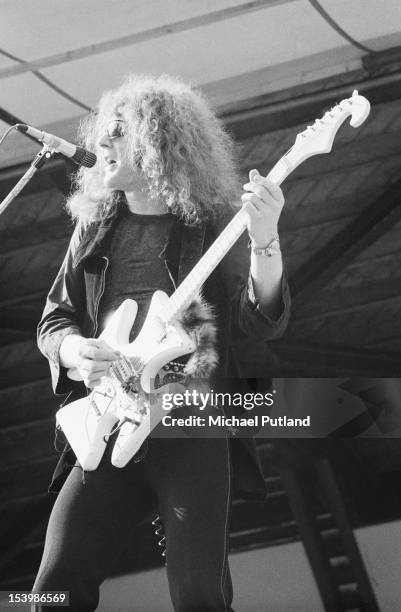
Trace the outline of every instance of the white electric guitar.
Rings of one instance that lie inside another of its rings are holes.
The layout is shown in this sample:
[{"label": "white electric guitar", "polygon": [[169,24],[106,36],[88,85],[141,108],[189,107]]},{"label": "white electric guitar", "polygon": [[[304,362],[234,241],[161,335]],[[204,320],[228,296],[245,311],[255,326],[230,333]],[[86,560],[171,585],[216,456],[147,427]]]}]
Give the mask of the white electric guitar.
[{"label": "white electric guitar", "polygon": [[[179,315],[191,302],[205,281],[246,228],[246,215],[241,209],[234,217],[174,293],[170,297],[162,291],[156,291],[153,295],[145,323],[134,341],[129,343],[129,335],[137,313],[137,303],[130,299],[125,300],[116,311],[100,337],[124,356],[112,365],[110,376],[103,377],[101,383],[86,397],[68,404],[57,412],[57,420],[84,470],[96,470],[104,452],[111,430],[118,430],[118,436],[113,449],[111,461],[114,466],[123,468],[137,452],[147,437],[166,412],[162,410],[158,397],[165,392],[177,392],[177,385],[171,384],[156,388],[155,384],[160,370],[169,362],[195,350],[194,340],[179,323]],[[336,133],[347,117],[351,116],[350,124],[354,127],[361,125],[369,114],[370,106],[368,100],[354,91],[351,98],[344,100],[298,135],[292,148],[282,157],[268,174],[268,178],[279,185],[294,169],[311,156],[330,152]],[[69,377],[76,380],[81,378],[76,370],[69,370]]]}]

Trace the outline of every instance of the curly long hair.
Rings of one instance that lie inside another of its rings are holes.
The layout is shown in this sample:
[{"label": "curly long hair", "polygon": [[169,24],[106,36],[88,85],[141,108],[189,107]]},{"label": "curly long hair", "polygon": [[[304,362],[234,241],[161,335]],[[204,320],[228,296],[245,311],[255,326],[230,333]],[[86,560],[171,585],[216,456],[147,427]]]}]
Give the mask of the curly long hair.
[{"label": "curly long hair", "polygon": [[[149,197],[164,202],[167,210],[180,217],[186,224],[196,224],[212,216],[219,204],[229,203],[238,198],[239,182],[236,167],[233,142],[209,106],[203,95],[178,79],[166,76],[129,75],[119,88],[103,93],[97,111],[90,114],[80,125],[80,141],[83,146],[99,154],[100,150],[99,140],[105,133],[110,118],[116,114],[124,119],[127,127],[126,131],[128,162],[136,172],[139,163],[147,181]],[[81,168],[75,177],[75,191],[67,201],[67,208],[73,217],[87,224],[115,215],[123,194],[103,187],[102,155],[99,160],[93,169]]]}]

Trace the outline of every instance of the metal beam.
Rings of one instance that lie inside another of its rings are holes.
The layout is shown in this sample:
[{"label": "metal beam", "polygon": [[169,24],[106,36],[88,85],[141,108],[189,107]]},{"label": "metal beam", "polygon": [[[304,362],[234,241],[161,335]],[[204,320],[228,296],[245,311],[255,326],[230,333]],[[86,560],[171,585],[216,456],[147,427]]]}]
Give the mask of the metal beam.
[{"label": "metal beam", "polygon": [[[26,185],[21,193],[21,196],[37,193],[55,186],[65,195],[69,194],[71,187],[71,173],[76,170],[76,166],[71,162],[60,156],[56,155],[54,159],[50,160],[46,166]],[[7,194],[13,188],[20,177],[25,173],[29,166],[29,162],[13,166],[0,171],[0,197],[4,198]]]},{"label": "metal beam", "polygon": [[[61,215],[33,224],[13,227],[0,231],[0,255],[39,245],[68,238],[72,231],[72,226],[69,226],[67,215]],[[1,321],[3,327],[4,320]]]},{"label": "metal beam", "polygon": [[4,330],[24,333],[29,334],[35,333],[37,324],[38,324],[40,315],[37,316],[33,313],[20,312],[17,314],[14,309],[3,309],[1,312],[0,329]]},{"label": "metal beam", "polygon": [[[6,389],[0,390],[0,402],[2,407],[1,414],[1,424],[3,428],[29,422],[35,419],[43,419],[55,414],[55,412],[60,402],[58,398],[52,392],[50,379],[48,371],[46,376],[29,383],[21,384],[17,386]],[[51,402],[53,402],[53,408],[51,408]]]},{"label": "metal beam", "polygon": [[271,346],[281,363],[280,370],[285,370],[286,375],[296,375],[305,376],[305,372],[312,373],[317,376],[372,376],[397,377],[401,376],[401,356],[396,352],[384,352],[376,350],[352,348],[340,346],[315,344],[311,343],[277,341]]},{"label": "metal beam", "polygon": [[[51,508],[54,503],[54,497],[49,496],[47,491],[33,497],[22,499],[18,502],[12,501],[1,504],[0,511],[1,523],[3,527],[0,532],[1,548],[2,552],[0,563],[2,572],[1,589],[5,583],[12,583],[17,572],[19,576],[32,572],[34,567],[38,567],[40,559],[36,558],[34,563],[30,563],[32,546],[39,540],[43,541],[45,533],[45,528]],[[28,573],[26,570],[26,561],[28,557],[30,566]],[[37,558],[40,551],[38,550],[36,556]]]},{"label": "metal beam", "polygon": [[43,290],[41,291],[22,295],[0,301],[0,309],[10,306],[14,306],[20,304],[26,304],[39,301],[43,304],[43,300],[45,299],[47,291]]},{"label": "metal beam", "polygon": [[27,332],[10,329],[0,329],[0,347],[5,346],[19,342],[22,340],[32,340],[35,338],[35,334],[32,332]]},{"label": "metal beam", "polygon": [[317,461],[316,468],[320,486],[327,498],[331,512],[338,526],[345,549],[351,565],[358,589],[358,593],[363,603],[363,609],[367,612],[379,612],[379,608],[373,588],[356,539],[353,530],[349,514],[340,489],[338,485],[332,468],[328,460]]},{"label": "metal beam", "polygon": [[310,121],[322,115],[322,110],[326,110],[336,102],[345,97],[349,97],[353,89],[357,89],[371,101],[372,105],[399,99],[401,82],[401,46],[388,51],[365,57],[361,68],[356,70],[348,70],[343,73],[273,92],[252,96],[252,91],[257,91],[264,76],[264,69],[218,82],[205,84],[201,87],[207,95],[213,96],[215,90],[223,89],[227,98],[227,91],[241,92],[241,80],[243,80],[243,99],[218,106],[218,113],[235,137],[240,139]]},{"label": "metal beam", "polygon": [[54,416],[31,422],[27,424],[4,428],[0,431],[1,449],[1,461],[2,469],[15,469],[19,466],[31,461],[47,457],[53,452],[56,458],[56,452],[54,448],[55,422]]},{"label": "metal beam", "polygon": [[47,489],[49,484],[50,478],[56,464],[57,458],[53,452],[51,455],[30,461],[12,469],[0,469],[0,484],[1,490],[7,492],[7,500],[9,501],[24,497],[41,493]]},{"label": "metal beam", "polygon": [[36,523],[6,551],[3,551],[0,560],[0,570],[3,571],[9,566],[11,562],[24,552],[28,545],[39,536],[43,536],[45,532],[48,521],[48,511],[51,503],[48,503],[44,513],[45,515],[43,519]]},{"label": "metal beam", "polygon": [[30,363],[29,364],[25,363],[23,368],[21,365],[0,369],[0,389],[7,389],[11,387],[18,386],[19,384],[23,385],[27,383],[46,378],[48,374],[48,365],[43,358],[39,361]]},{"label": "metal beam", "polygon": [[[309,300],[297,306],[291,320],[291,324],[295,324],[298,327],[308,321],[331,317],[340,317],[356,311],[360,313],[372,306],[382,310],[391,303],[401,303],[401,278],[399,274],[394,274],[393,278],[387,278],[379,281],[376,276],[372,274],[372,280],[364,283],[360,281],[354,286],[329,290],[327,289],[313,301]],[[400,329],[400,325],[392,321],[391,325],[394,332]],[[367,264],[373,269],[374,263],[373,259],[368,259]],[[394,256],[395,263],[399,265],[399,259]]]},{"label": "metal beam", "polygon": [[398,180],[371,205],[366,209],[343,230],[338,233],[327,245],[316,253],[294,274],[290,280],[292,295],[305,301],[314,295],[343,269],[354,258],[383,235],[401,219],[401,180]]},{"label": "metal beam", "polygon": [[316,512],[313,506],[313,497],[311,483],[313,479],[307,471],[298,474],[295,470],[282,467],[280,473],[288,495],[293,513],[296,520],[302,542],[316,582],[326,612],[337,612],[344,609],[337,584],[330,565],[330,561],[327,555],[316,518]]},{"label": "metal beam", "polygon": [[254,0],[245,3],[167,24],[114,39],[78,48],[72,50],[5,68],[0,70],[0,79],[65,63],[74,61],[91,56],[155,39],[234,18],[253,12],[274,6],[295,1],[296,0]]}]

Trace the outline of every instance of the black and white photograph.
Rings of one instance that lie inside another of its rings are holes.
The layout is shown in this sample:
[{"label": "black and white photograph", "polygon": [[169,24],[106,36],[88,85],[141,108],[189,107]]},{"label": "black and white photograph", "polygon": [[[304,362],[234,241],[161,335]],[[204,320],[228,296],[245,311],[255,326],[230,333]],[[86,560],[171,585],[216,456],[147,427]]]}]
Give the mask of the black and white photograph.
[{"label": "black and white photograph", "polygon": [[0,610],[42,612],[59,608],[79,612],[396,612],[401,609],[401,96],[401,3],[391,0],[0,0]]}]

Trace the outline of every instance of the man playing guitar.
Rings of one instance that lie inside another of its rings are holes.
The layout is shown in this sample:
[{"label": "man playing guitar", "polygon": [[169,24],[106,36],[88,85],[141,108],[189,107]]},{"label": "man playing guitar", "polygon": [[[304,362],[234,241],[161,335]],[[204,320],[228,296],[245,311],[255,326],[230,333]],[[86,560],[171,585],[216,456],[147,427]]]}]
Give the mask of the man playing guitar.
[{"label": "man playing guitar", "polygon": [[[241,194],[233,157],[233,144],[200,94],[176,79],[131,76],[116,90],[103,94],[97,112],[90,115],[81,129],[86,147],[95,151],[99,160],[93,169],[82,168],[77,175],[76,190],[67,205],[77,223],[64,262],[50,292],[38,332],[39,348],[49,360],[55,393],[81,393],[83,386],[95,390],[121,356],[121,352],[97,336],[107,327],[108,317],[126,298],[135,298],[139,309],[129,338],[135,338],[143,325],[153,293],[159,289],[171,295],[233,215],[232,209]],[[116,436],[111,436],[98,469],[83,473],[68,449],[63,455],[52,485],[56,491],[63,484],[50,518],[43,558],[34,587],[35,591],[69,590],[71,610],[95,610],[99,599],[99,586],[131,540],[133,530],[151,513],[157,512],[164,529],[169,587],[174,611],[231,610],[232,589],[227,557],[230,508],[233,491],[264,499],[264,483],[251,440],[230,440],[228,434],[218,437],[159,437],[151,435],[124,468],[115,467],[110,459]],[[250,249],[240,238],[204,284],[201,297],[182,314],[184,324],[196,340],[194,353],[175,367],[193,379],[269,376],[267,369],[268,350],[265,342],[283,334],[289,317],[289,295],[282,265],[277,225],[284,202],[281,188],[252,169],[242,197]],[[252,353],[237,349],[251,339]],[[183,412],[196,414],[196,409],[188,405]]]}]

